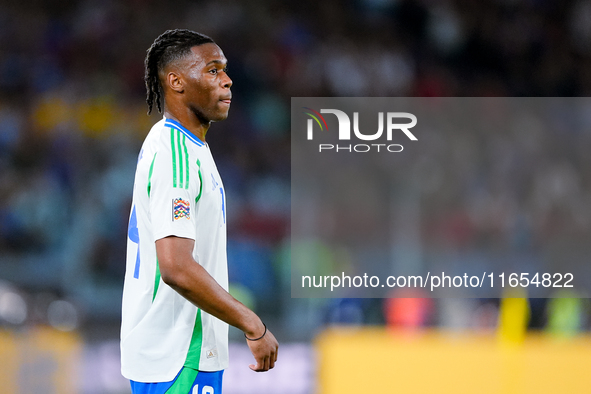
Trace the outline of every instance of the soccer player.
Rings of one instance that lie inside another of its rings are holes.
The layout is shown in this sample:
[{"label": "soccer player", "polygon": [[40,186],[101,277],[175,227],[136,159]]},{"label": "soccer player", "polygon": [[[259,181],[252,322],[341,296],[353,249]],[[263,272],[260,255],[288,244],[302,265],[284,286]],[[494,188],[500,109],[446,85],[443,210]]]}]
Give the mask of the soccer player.
[{"label": "soccer player", "polygon": [[188,30],[169,30],[158,37],[148,50],[145,62],[145,77],[149,114],[155,104],[164,117],[152,127],[143,144],[137,166],[128,234],[127,261],[122,306],[121,349],[122,374],[131,381],[132,393],[221,394],[222,373],[228,364],[228,323],[243,331],[256,362],[249,367],[258,373],[273,368],[277,359],[278,342],[257,315],[231,296],[228,291],[226,244],[226,209],[224,188],[206,140],[206,135],[211,123],[226,119],[230,107],[232,82],[227,73],[227,61],[221,49],[207,36]]}]

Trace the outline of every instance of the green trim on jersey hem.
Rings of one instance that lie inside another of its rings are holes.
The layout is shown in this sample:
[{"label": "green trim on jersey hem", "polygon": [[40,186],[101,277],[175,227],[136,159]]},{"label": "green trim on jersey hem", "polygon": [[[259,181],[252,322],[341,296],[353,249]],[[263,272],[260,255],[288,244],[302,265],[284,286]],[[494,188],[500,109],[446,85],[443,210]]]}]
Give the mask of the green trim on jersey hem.
[{"label": "green trim on jersey hem", "polygon": [[159,267],[159,262],[157,258],[156,267],[156,273],[155,277],[154,290],[153,295],[152,302],[154,302],[159,286],[161,275]]},{"label": "green trim on jersey hem", "polygon": [[188,394],[193,386],[196,379],[199,371],[188,367],[183,367],[181,372],[173,384],[164,394]]},{"label": "green trim on jersey hem", "polygon": [[176,154],[174,140],[174,129],[172,128],[170,129],[171,133],[171,145],[172,157],[173,177],[173,187],[177,188],[177,181],[176,160]]},{"label": "green trim on jersey hem", "polygon": [[203,182],[202,178],[201,169],[200,160],[197,160],[198,170],[199,182],[200,180],[199,187],[199,192],[196,198],[195,197],[195,202],[196,204],[199,200],[201,196],[203,187]]},{"label": "green trim on jersey hem", "polygon": [[194,328],[191,339],[188,351],[186,360],[184,364],[185,367],[192,368],[198,371],[200,361],[203,333],[201,314],[201,309],[197,309],[197,311]]},{"label": "green trim on jersey hem", "polygon": [[150,197],[151,187],[151,179],[153,171],[153,169],[157,152],[154,155],[154,156],[149,169],[148,180],[147,191],[148,197]]}]

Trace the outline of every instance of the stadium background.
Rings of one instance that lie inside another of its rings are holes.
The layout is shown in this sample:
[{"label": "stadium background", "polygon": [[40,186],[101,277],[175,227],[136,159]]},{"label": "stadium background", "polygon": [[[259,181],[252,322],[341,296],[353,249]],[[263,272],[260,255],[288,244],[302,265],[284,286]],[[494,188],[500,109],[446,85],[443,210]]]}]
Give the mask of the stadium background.
[{"label": "stadium background", "polygon": [[[291,96],[588,96],[591,92],[591,1],[509,0],[459,1],[354,0],[344,1],[160,2],[149,0],[107,1],[1,1],[0,6],[0,325],[0,383],[6,393],[128,393],[128,386],[118,373],[118,333],[125,244],[134,168],[142,138],[159,115],[146,116],[143,62],[146,50],[157,35],[170,28],[190,28],[213,36],[228,57],[234,97],[229,120],[212,126],[208,137],[228,194],[229,264],[233,294],[258,311],[283,344],[277,369],[268,374],[251,374],[244,369],[249,357],[236,331],[231,331],[233,363],[225,378],[227,393],[431,392],[434,386],[441,392],[587,392],[590,382],[583,369],[590,357],[588,307],[585,300],[509,299],[505,300],[347,299],[291,299],[289,286],[290,166],[289,104]],[[590,139],[564,133],[559,151],[553,140],[541,140],[533,174],[555,188],[532,191],[546,197],[553,189],[547,221],[529,231],[530,247],[555,242],[554,253],[569,257],[569,243],[555,235],[564,233],[585,243],[591,230],[591,175],[583,143]],[[465,207],[452,205],[444,219],[426,225],[449,248],[477,247],[484,236],[495,245],[509,244],[524,235],[501,223],[473,223]],[[514,206],[502,199],[490,203],[490,218]],[[482,182],[495,183],[498,174],[489,170]],[[532,207],[517,203],[519,216]]]}]

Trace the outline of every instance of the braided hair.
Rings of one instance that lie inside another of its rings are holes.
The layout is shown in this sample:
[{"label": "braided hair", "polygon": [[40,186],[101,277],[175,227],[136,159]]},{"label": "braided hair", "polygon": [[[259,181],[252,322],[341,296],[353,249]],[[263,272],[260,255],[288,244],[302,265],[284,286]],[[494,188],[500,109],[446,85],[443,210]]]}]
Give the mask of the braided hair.
[{"label": "braided hair", "polygon": [[166,31],[157,38],[148,50],[144,63],[145,67],[145,74],[144,78],[147,92],[148,116],[152,111],[155,102],[159,112],[162,113],[163,92],[159,76],[159,72],[172,62],[180,59],[190,53],[192,47],[208,43],[214,43],[213,39],[205,35],[190,30],[182,29],[177,29]]}]

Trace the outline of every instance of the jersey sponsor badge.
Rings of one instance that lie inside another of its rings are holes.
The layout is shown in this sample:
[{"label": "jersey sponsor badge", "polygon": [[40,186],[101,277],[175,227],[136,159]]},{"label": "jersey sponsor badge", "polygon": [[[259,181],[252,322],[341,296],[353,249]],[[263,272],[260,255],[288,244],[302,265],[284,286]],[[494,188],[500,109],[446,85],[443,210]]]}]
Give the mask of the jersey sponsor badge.
[{"label": "jersey sponsor badge", "polygon": [[174,221],[184,218],[190,219],[190,202],[181,198],[177,198],[172,200],[173,220]]}]

